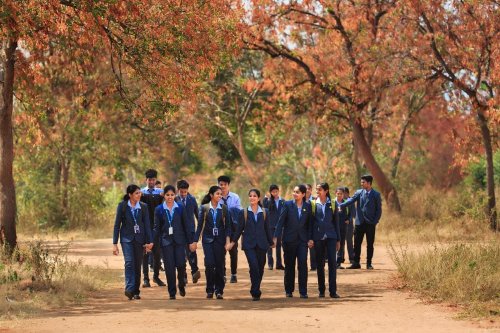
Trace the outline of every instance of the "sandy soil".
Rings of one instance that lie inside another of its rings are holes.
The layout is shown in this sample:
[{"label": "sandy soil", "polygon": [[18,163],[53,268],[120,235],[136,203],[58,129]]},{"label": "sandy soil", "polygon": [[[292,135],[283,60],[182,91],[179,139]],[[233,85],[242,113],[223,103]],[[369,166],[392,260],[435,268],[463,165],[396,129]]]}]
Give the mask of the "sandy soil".
[{"label": "sandy soil", "polygon": [[[85,332],[195,332],[218,332],[222,330],[234,332],[307,332],[311,331],[378,332],[500,332],[499,323],[483,322],[473,322],[454,319],[457,312],[442,305],[430,305],[404,292],[395,291],[388,286],[391,274],[395,273],[395,267],[382,244],[378,244],[375,251],[374,271],[360,270],[338,270],[338,291],[342,299],[318,298],[316,272],[309,272],[309,299],[303,301],[296,296],[291,299],[284,298],[283,283],[283,271],[265,270],[261,302],[252,302],[249,293],[249,281],[248,268],[244,254],[240,250],[238,283],[226,285],[224,300],[205,300],[205,274],[196,285],[189,281],[186,298],[179,297],[174,301],[168,300],[167,289],[155,286],[141,291],[142,300],[128,301],[123,294],[123,274],[116,274],[121,277],[107,289],[98,293],[81,306],[71,306],[46,312],[37,317],[0,323],[0,332],[69,332],[74,333]],[[111,256],[110,239],[90,241],[73,242],[69,253],[73,258],[83,258],[86,264],[102,266],[119,271],[123,266],[123,258]],[[198,256],[202,264],[203,255],[200,250]]]}]

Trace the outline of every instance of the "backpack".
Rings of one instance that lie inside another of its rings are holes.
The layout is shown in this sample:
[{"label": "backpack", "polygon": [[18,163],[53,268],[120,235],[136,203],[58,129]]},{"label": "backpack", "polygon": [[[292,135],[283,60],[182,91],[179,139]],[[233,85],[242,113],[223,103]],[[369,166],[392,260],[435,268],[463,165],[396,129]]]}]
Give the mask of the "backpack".
[{"label": "backpack", "polygon": [[[207,214],[210,208],[210,207],[209,203],[202,205],[202,209],[204,210],[204,215],[202,223],[203,223],[200,235],[201,238],[202,236],[204,231],[206,219],[207,219]],[[222,204],[222,217],[224,228],[227,228],[226,223],[227,210],[227,206],[224,204]]]},{"label": "backpack", "polygon": [[[246,209],[243,210],[244,218],[244,222],[246,228],[246,225],[248,217],[248,210]],[[266,211],[267,210],[263,209],[263,212],[264,222],[266,218]]]},{"label": "backpack", "polygon": [[[312,207],[312,215],[315,216],[316,208],[316,202],[315,200],[311,200],[310,202]],[[337,204],[336,200],[334,205],[332,204],[331,203],[331,208],[334,215],[336,214],[337,210]]]}]

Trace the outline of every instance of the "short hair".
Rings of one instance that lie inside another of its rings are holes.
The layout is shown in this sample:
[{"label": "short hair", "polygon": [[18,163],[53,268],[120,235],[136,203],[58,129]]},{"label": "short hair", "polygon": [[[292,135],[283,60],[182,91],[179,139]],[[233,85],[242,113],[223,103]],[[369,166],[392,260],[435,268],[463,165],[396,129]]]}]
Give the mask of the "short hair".
[{"label": "short hair", "polygon": [[278,185],[274,184],[272,184],[271,186],[270,184],[269,191],[270,192],[274,190],[279,190],[279,189]]},{"label": "short hair", "polygon": [[155,183],[155,185],[160,185],[163,183],[159,180],[158,179]]},{"label": "short hair", "polygon": [[312,189],[312,185],[308,183],[304,185],[309,189]]},{"label": "short hair", "polygon": [[176,191],[174,186],[169,184],[168,186],[167,184],[164,188],[163,193],[166,194],[167,194],[168,191],[172,191],[175,194]]},{"label": "short hair", "polygon": [[337,187],[336,190],[337,191],[335,192],[340,191],[344,193],[345,191],[345,187]]},{"label": "short hair", "polygon": [[182,179],[177,182],[177,189],[189,189],[189,184],[186,180]]},{"label": "short hair", "polygon": [[369,183],[372,184],[373,180],[373,176],[372,176],[368,174],[361,176],[361,180],[364,180]]},{"label": "short hair", "polygon": [[345,193],[349,193],[349,188],[348,187],[344,187],[344,191]]},{"label": "short hair", "polygon": [[148,178],[157,178],[158,172],[154,169],[148,169],[145,173],[145,177]]},{"label": "short hair", "polygon": [[223,175],[221,176],[219,176],[217,180],[218,183],[222,182],[220,181],[230,184],[231,180],[229,176]]}]

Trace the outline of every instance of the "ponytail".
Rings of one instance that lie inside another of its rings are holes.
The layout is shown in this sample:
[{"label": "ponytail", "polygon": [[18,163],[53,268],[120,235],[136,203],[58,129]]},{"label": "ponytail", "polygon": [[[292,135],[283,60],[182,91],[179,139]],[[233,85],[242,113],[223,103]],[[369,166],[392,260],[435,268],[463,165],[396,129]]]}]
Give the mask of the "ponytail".
[{"label": "ponytail", "polygon": [[222,189],[218,186],[214,185],[215,186],[211,186],[208,192],[203,198],[201,202],[202,205],[206,204],[210,202],[214,193]]},{"label": "ponytail", "polygon": [[134,184],[131,184],[127,186],[126,190],[126,194],[124,195],[122,200],[124,201],[128,201],[130,199],[130,195],[134,193],[135,191],[139,189],[140,191],[140,187]]}]

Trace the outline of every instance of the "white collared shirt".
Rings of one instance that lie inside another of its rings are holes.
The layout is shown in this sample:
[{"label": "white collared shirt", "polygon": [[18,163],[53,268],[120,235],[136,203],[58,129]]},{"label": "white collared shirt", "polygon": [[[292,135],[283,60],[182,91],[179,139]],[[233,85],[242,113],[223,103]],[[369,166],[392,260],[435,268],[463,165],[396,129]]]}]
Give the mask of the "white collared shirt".
[{"label": "white collared shirt", "polygon": [[327,197],[325,204],[322,204],[319,198],[316,199],[316,206],[319,206],[321,209],[323,214],[323,218],[325,215],[325,211],[326,205],[330,202],[331,202],[329,198]]},{"label": "white collared shirt", "polygon": [[[258,215],[259,213],[263,213],[263,211],[261,207],[259,205],[258,207],[257,214],[254,213],[254,219],[256,223],[257,221]],[[253,209],[252,211],[251,206],[248,206],[247,211],[249,211],[253,213]]]},{"label": "white collared shirt", "polygon": [[131,206],[133,205],[131,203],[129,199],[128,201],[128,205],[131,209],[136,210],[134,209],[138,209],[140,210],[141,208],[139,200],[138,202],[136,202],[135,206]]},{"label": "white collared shirt", "polygon": [[173,205],[171,209],[170,210],[165,202],[164,201],[162,205],[164,210],[168,210],[169,211],[172,218],[173,219],[175,207],[176,209],[178,206],[178,204],[174,201]]},{"label": "white collared shirt", "polygon": [[230,192],[229,192],[227,196],[223,199],[221,197],[221,201],[219,201],[219,205],[222,201],[223,204],[225,199],[226,200],[226,204],[228,208],[236,208],[241,209],[241,202],[239,197],[236,193]]},{"label": "white collared shirt", "polygon": [[140,191],[144,194],[154,194],[159,195],[163,194],[163,190],[162,189],[154,188],[150,189],[147,187],[145,187]]}]

